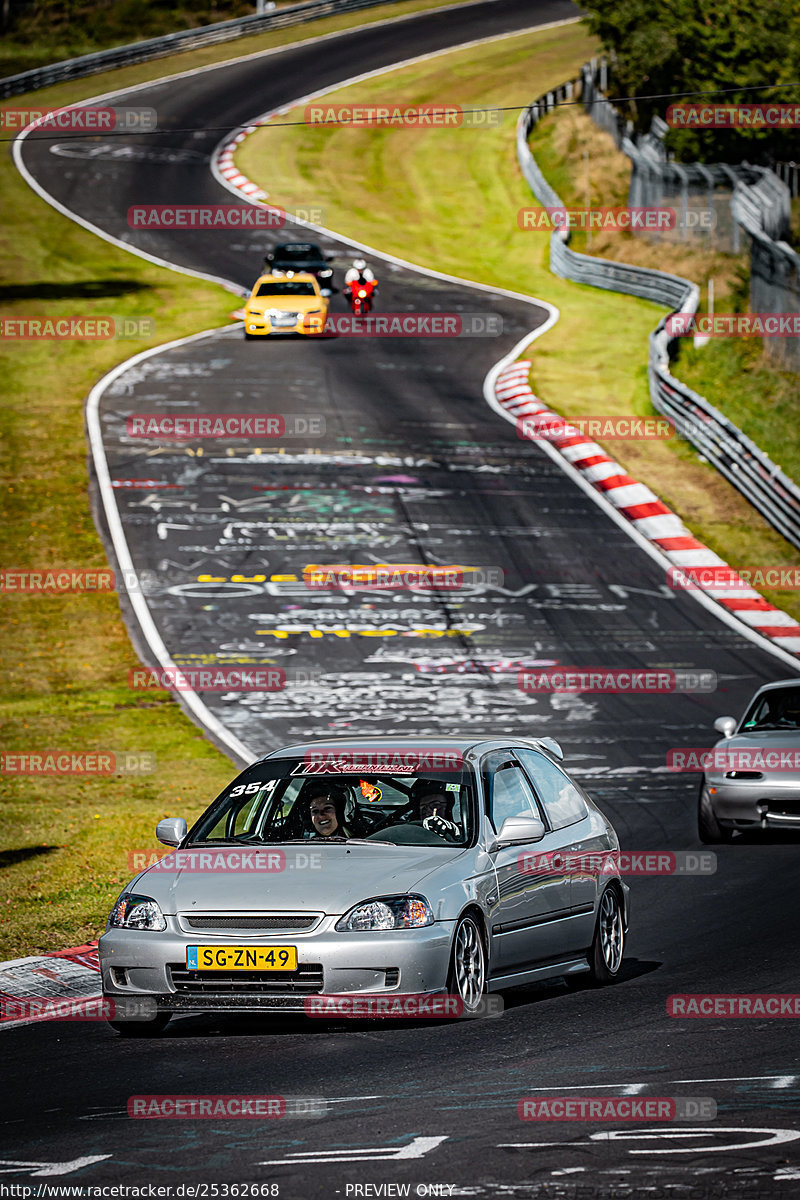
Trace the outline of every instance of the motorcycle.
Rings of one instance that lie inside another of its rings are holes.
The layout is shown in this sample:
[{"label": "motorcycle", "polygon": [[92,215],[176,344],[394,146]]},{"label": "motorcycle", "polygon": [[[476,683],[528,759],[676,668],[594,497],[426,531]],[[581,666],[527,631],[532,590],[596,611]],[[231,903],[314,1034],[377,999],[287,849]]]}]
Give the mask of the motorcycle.
[{"label": "motorcycle", "polygon": [[345,289],[352,311],[354,315],[364,315],[371,311],[374,293],[378,285],[378,280],[369,280],[365,281],[355,281]]}]

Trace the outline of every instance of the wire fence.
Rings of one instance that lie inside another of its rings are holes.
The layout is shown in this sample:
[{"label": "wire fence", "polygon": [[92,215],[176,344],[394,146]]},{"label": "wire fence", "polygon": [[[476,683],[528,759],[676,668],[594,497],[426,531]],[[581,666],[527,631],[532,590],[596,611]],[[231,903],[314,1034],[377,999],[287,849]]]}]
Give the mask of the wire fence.
[{"label": "wire fence", "polygon": [[54,84],[211,45],[227,42],[254,34],[304,23],[322,17],[385,4],[398,4],[401,0],[308,0],[280,10],[273,10],[129,44],[59,62],[0,79],[0,99],[50,86]]},{"label": "wire fence", "polygon": [[[648,381],[652,405],[725,476],[788,541],[800,548],[800,489],[769,457],[706,399],[674,377],[669,370],[670,351],[676,340],[666,332],[666,314],[649,337]],[[699,303],[699,289],[695,283],[672,274],[577,253],[568,247],[569,231],[555,229],[550,236],[550,269],[562,278],[636,296],[663,304],[672,311],[696,313]],[[542,96],[520,114],[517,126],[517,154],[520,168],[535,196],[544,207],[565,208],[564,203],[544,177],[527,142],[536,123],[561,100],[571,99],[575,88],[570,84]],[[764,233],[754,237],[767,255],[774,244]],[[743,193],[758,210],[759,199],[748,192]],[[736,216],[744,222],[745,214]]]}]

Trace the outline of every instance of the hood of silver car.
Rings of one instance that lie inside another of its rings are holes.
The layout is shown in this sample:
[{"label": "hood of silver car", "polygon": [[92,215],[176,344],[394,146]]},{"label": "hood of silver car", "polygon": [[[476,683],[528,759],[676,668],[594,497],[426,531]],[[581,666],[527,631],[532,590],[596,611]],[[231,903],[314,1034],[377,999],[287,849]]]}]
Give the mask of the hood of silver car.
[{"label": "hood of silver car", "polygon": [[800,776],[800,730],[788,728],[771,730],[756,730],[738,733],[729,738],[724,738],[715,744],[715,754],[726,753],[726,764],[710,765],[707,775],[724,776],[731,770],[742,771],[759,771],[765,779],[772,777],[786,781],[795,780]]},{"label": "hood of silver car", "polygon": [[[450,863],[463,848],[440,848],[310,842],[261,847],[262,861],[272,853],[271,869],[258,868],[254,851],[243,848],[241,855],[252,854],[252,864],[242,869],[230,869],[232,846],[206,846],[201,852],[210,857],[203,862],[198,846],[172,853],[138,877],[132,890],[155,899],[164,913],[191,912],[226,912],[303,911],[340,915],[364,899],[413,891],[430,871]],[[184,865],[174,868],[178,857]]]}]

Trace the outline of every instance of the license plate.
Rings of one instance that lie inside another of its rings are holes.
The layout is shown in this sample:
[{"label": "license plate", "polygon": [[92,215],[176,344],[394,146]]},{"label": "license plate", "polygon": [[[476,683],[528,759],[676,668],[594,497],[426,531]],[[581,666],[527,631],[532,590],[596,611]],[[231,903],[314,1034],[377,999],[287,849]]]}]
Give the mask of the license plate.
[{"label": "license plate", "polygon": [[188,969],[206,971],[293,971],[297,969],[297,951],[295,946],[189,946],[186,950],[186,965]]}]

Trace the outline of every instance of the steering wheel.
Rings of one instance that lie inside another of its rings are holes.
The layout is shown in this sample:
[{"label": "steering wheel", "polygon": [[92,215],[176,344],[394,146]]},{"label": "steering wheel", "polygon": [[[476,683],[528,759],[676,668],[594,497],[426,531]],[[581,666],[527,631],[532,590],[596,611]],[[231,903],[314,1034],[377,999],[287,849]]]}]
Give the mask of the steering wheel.
[{"label": "steering wheel", "polygon": [[414,801],[409,801],[398,809],[396,809],[375,824],[370,830],[370,835],[391,826],[403,821],[415,806]]}]

